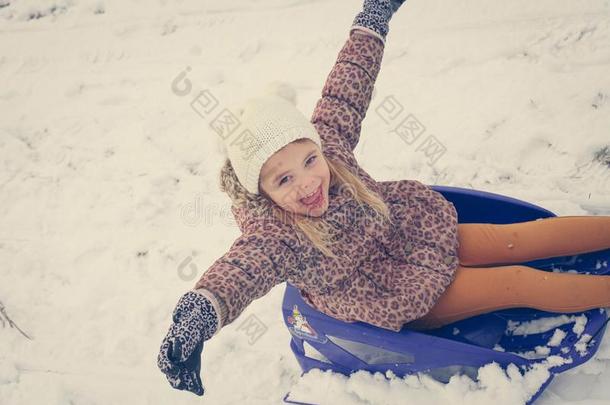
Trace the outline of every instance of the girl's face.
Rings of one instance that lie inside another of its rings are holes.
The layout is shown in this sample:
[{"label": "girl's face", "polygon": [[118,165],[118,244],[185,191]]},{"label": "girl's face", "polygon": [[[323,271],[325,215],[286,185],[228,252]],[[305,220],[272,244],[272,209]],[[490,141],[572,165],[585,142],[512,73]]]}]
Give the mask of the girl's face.
[{"label": "girl's face", "polygon": [[[291,142],[272,155],[263,165],[260,174],[260,189],[279,206],[285,210],[299,214],[317,217],[322,215],[328,207],[328,192],[330,181],[330,171],[320,149],[316,143],[308,139]],[[305,198],[313,193],[312,198]]]}]

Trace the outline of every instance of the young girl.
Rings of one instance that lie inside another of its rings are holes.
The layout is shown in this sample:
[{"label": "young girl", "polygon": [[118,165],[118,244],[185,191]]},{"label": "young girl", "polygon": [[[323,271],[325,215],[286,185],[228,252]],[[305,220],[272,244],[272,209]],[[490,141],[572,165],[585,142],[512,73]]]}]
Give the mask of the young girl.
[{"label": "young girl", "polygon": [[158,353],[158,365],[173,387],[203,396],[204,390],[199,373],[203,343],[236,319],[252,301],[263,296],[277,284],[287,281],[299,289],[306,302],[325,314],[347,322],[361,321],[399,332],[403,326],[415,329],[436,328],[477,314],[513,307],[529,307],[554,312],[576,312],[599,307],[610,307],[610,277],[548,272],[514,264],[537,259],[588,252],[610,248],[610,217],[588,216],[553,217],[540,220],[502,225],[479,223],[458,223],[456,208],[440,194],[417,180],[375,181],[356,162],[353,151],[359,140],[361,124],[369,105],[374,85],[381,64],[389,20],[402,1],[365,0],[363,10],[356,15],[348,37],[332,69],[309,121],[289,101],[272,95],[248,100],[241,116],[245,131],[224,140],[228,157],[221,172],[221,189],[233,199],[232,211],[243,235],[199,279],[193,289],[181,297],[173,313],[173,321]]}]

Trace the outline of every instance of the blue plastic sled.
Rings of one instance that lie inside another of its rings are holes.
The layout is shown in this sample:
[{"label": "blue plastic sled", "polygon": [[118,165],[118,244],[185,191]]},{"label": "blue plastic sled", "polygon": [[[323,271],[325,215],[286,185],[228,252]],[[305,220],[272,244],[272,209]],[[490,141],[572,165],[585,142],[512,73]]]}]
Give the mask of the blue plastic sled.
[{"label": "blue plastic sled", "polygon": [[[476,381],[478,368],[494,361],[504,368],[513,362],[523,373],[537,363],[545,362],[549,356],[560,356],[570,362],[549,368],[550,377],[530,399],[528,405],[534,402],[557,374],[581,364],[593,356],[597,350],[605,332],[608,316],[603,308],[565,315],[578,317],[584,315],[587,320],[584,330],[573,330],[576,320],[541,333],[526,335],[513,333],[513,326],[538,319],[563,315],[527,308],[520,308],[496,311],[456,322],[434,330],[416,331],[405,327],[397,333],[363,322],[347,323],[328,316],[309,306],[302,298],[297,288],[287,282],[282,308],[284,320],[292,335],[290,346],[303,371],[302,375],[314,368],[342,373],[347,376],[359,370],[366,370],[372,373],[392,370],[398,377],[421,372],[447,384],[453,374],[465,374]],[[430,186],[455,205],[461,223],[479,222],[500,224],[528,221],[557,215],[541,207],[507,196],[464,188],[444,186]],[[584,254],[551,258],[521,263],[525,265],[548,271],[555,269],[576,271],[580,273],[605,274],[609,272],[610,249]],[[550,346],[544,351],[536,353],[536,346],[546,346],[557,329],[561,329],[566,335],[558,346]],[[284,403],[305,404],[288,399],[289,393],[284,397]]]}]

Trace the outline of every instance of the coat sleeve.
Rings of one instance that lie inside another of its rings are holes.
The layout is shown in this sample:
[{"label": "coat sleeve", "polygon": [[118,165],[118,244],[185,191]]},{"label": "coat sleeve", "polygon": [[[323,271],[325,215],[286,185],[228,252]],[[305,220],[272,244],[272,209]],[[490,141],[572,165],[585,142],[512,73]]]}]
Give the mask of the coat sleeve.
[{"label": "coat sleeve", "polygon": [[196,283],[193,289],[202,294],[210,300],[218,316],[218,324],[215,334],[223,327],[234,321],[252,301],[265,295],[275,286],[287,280],[287,271],[295,265],[294,251],[284,242],[255,234],[243,234],[237,238],[228,251],[214,262]]},{"label": "coat sleeve", "polygon": [[359,32],[355,29],[351,29],[348,39],[340,51],[337,59],[329,74],[323,87],[321,97],[316,104],[311,119],[325,144],[337,144],[349,151],[353,151],[359,140],[362,122],[370,105],[375,82],[380,69],[385,45],[379,38]]}]

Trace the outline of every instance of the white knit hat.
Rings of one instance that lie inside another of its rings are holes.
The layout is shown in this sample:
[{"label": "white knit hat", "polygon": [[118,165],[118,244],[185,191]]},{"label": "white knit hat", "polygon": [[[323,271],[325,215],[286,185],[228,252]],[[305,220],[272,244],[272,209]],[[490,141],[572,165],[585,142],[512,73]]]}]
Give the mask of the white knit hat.
[{"label": "white knit hat", "polygon": [[315,127],[296,107],[293,98],[292,102],[280,94],[270,94],[251,98],[244,102],[240,119],[242,124],[233,134],[222,141],[226,153],[240,182],[250,193],[259,194],[258,184],[260,172],[263,165],[273,154],[288,144],[300,138],[307,138],[313,141],[322,149],[321,139]]}]

